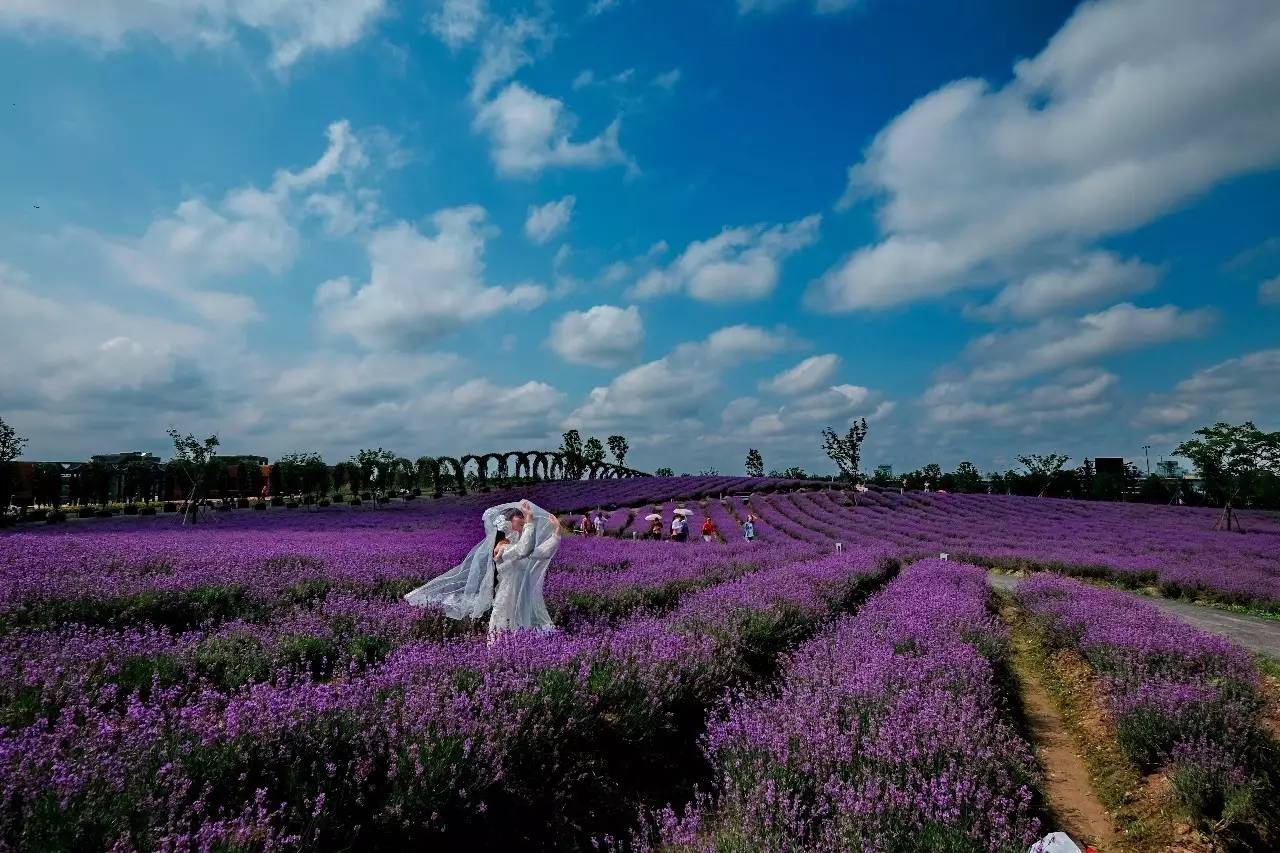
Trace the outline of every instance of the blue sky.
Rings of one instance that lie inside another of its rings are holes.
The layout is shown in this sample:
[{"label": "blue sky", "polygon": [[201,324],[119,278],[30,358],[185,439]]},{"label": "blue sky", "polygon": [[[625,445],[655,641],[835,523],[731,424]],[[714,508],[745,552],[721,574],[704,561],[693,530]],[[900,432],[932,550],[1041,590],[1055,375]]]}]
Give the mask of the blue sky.
[{"label": "blue sky", "polygon": [[774,466],[825,468],[818,431],[868,417],[867,464],[1009,467],[1024,452],[1159,456],[1204,422],[1252,419],[1276,429],[1280,396],[1280,11],[1270,2],[941,3],[826,0],[487,2],[480,0],[264,0],[248,3],[48,0],[0,8],[0,78],[7,82],[0,122],[0,415],[31,438],[27,457],[68,459],[118,449],[164,450],[164,428],[218,432],[229,450],[267,454],[316,449],[334,461],[372,444],[415,455],[555,445],[563,429],[630,436],[635,466],[737,472],[749,446]]}]

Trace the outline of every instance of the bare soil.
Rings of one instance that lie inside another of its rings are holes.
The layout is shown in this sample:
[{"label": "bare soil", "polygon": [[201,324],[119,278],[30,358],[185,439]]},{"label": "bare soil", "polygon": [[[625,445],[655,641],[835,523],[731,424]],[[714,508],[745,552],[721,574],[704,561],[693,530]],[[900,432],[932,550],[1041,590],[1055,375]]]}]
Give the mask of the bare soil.
[{"label": "bare soil", "polygon": [[1018,683],[1026,726],[1045,776],[1044,791],[1051,829],[1062,829],[1082,846],[1090,844],[1100,853],[1204,853],[1214,849],[1209,840],[1178,818],[1169,779],[1159,773],[1143,778],[1119,751],[1112,724],[1102,705],[1092,670],[1082,658],[1070,651],[1046,649],[1016,607],[1007,604],[1000,612],[1013,629],[1012,671]]}]

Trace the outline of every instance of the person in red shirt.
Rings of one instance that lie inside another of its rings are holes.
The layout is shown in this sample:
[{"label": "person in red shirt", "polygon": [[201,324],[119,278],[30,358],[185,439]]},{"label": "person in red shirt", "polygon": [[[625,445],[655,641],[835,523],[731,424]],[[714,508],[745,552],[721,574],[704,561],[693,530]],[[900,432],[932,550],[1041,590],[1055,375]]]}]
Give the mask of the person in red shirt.
[{"label": "person in red shirt", "polygon": [[701,529],[702,536],[704,542],[711,542],[715,541],[717,533],[717,528],[713,520],[709,516],[705,516]]}]

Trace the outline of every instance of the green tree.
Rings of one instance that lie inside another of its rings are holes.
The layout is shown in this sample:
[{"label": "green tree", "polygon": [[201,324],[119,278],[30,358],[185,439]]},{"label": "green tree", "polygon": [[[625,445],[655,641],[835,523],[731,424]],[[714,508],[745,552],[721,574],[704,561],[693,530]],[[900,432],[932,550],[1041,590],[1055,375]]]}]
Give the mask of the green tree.
[{"label": "green tree", "polygon": [[435,460],[428,456],[422,456],[416,460],[415,467],[417,487],[428,493],[434,486],[433,472],[435,467]]},{"label": "green tree", "polygon": [[1054,454],[1045,455],[1037,454],[1019,456],[1018,461],[1026,468],[1031,488],[1036,489],[1037,496],[1044,496],[1050,491],[1063,468],[1070,457],[1064,454]]},{"label": "green tree", "polygon": [[583,447],[582,454],[583,461],[585,465],[601,463],[605,460],[605,448],[601,441],[595,437],[591,437],[585,443]]},{"label": "green tree", "polygon": [[562,434],[562,443],[558,451],[563,455],[564,463],[564,476],[569,479],[578,479],[581,475],[583,463],[583,445],[579,430],[571,429]]},{"label": "green tree", "polygon": [[175,453],[169,464],[189,483],[188,498],[183,510],[183,523],[196,523],[198,519],[198,506],[209,478],[214,457],[214,450],[220,445],[216,435],[211,435],[202,440],[197,440],[193,434],[182,435],[172,426],[167,432],[174,443]]},{"label": "green tree", "polygon": [[838,435],[829,427],[823,430],[825,452],[838,467],[842,477],[856,481],[859,475],[860,448],[868,432],[866,418],[851,423],[845,436]]},{"label": "green tree", "polygon": [[290,453],[277,458],[271,467],[276,478],[276,484],[280,493],[292,495],[301,492],[301,465],[300,458],[303,454],[295,453]]},{"label": "green tree", "polygon": [[89,502],[104,505],[109,502],[113,471],[110,466],[100,460],[92,460],[86,467],[83,474],[85,492]]},{"label": "green tree", "polygon": [[63,468],[57,463],[41,463],[36,466],[33,479],[33,502],[37,504],[51,505],[57,509],[62,503],[62,478]]},{"label": "green tree", "polygon": [[13,463],[21,454],[27,442],[26,438],[19,436],[13,428],[0,417],[0,494],[4,495],[4,507],[10,505],[12,501],[13,482],[16,478]]},{"label": "green tree", "polygon": [[139,500],[149,500],[152,496],[155,480],[155,467],[152,462],[136,460],[125,464],[125,497],[128,502]]},{"label": "green tree", "polygon": [[412,490],[416,472],[414,463],[406,457],[399,457],[394,460],[392,467],[394,474],[394,484],[396,489]]},{"label": "green tree", "polygon": [[360,449],[351,461],[359,470],[359,489],[376,489],[381,490],[393,487],[395,474],[394,469],[398,456],[393,452],[379,447],[375,449]]},{"label": "green tree", "polygon": [[761,454],[756,448],[751,448],[747,451],[745,466],[747,477],[763,477],[764,473],[764,462]]},{"label": "green tree", "polygon": [[1240,425],[1232,425],[1222,422],[1194,431],[1199,438],[1184,442],[1174,449],[1173,454],[1189,459],[1204,482],[1206,491],[1213,500],[1223,506],[1223,513],[1215,526],[1241,530],[1233,509],[1237,503],[1248,504],[1258,491],[1270,484],[1271,478],[1280,477],[1280,432],[1265,432],[1257,428],[1253,422],[1248,421]]},{"label": "green tree", "polygon": [[671,477],[675,476],[673,468],[663,466],[655,470],[654,475],[660,477]]},{"label": "green tree", "polygon": [[279,470],[279,487],[287,494],[315,495],[324,493],[328,488],[331,476],[329,468],[320,453],[312,452],[294,452],[282,456],[274,463],[273,470]]},{"label": "green tree", "polygon": [[1081,496],[1087,498],[1093,498],[1096,481],[1096,470],[1091,459],[1086,458],[1076,470],[1075,475],[1077,486]]},{"label": "green tree", "polygon": [[891,465],[879,465],[871,475],[870,482],[879,486],[889,486],[894,484],[894,475]]},{"label": "green tree", "polygon": [[1155,473],[1143,478],[1139,489],[1138,500],[1144,503],[1157,504],[1167,504],[1170,499],[1170,491],[1162,479]]},{"label": "green tree", "polygon": [[607,438],[608,447],[618,466],[625,466],[625,459],[629,451],[629,442],[623,435],[612,435]]},{"label": "green tree", "polygon": [[951,475],[950,489],[960,493],[976,493],[983,490],[981,473],[971,461],[962,461]]}]

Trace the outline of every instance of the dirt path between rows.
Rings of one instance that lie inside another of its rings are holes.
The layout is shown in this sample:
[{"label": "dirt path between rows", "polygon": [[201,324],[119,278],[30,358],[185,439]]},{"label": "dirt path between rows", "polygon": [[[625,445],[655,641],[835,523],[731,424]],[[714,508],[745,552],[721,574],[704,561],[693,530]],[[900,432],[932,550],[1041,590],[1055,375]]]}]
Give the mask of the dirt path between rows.
[{"label": "dirt path between rows", "polygon": [[[1206,606],[1150,596],[1139,596],[1143,600],[1174,616],[1198,628],[1228,637],[1251,651],[1280,659],[1280,621],[1261,617],[1235,613]],[[988,578],[991,585],[999,590],[1012,591],[1021,578],[998,572],[988,572]]]},{"label": "dirt path between rows", "polygon": [[1087,843],[1103,853],[1122,849],[1122,838],[1111,815],[1102,804],[1093,788],[1089,770],[1052,697],[1036,675],[1024,642],[1015,637],[1012,670],[1018,686],[1027,732],[1045,776],[1044,791],[1052,825],[1045,829],[1064,831],[1083,848]]}]

